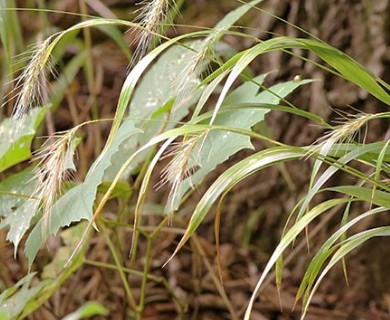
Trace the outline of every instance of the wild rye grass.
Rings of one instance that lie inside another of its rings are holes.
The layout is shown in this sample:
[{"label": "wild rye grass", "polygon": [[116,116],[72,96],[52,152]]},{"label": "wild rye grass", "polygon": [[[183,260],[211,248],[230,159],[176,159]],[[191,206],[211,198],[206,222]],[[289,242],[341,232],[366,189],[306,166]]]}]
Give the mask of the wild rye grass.
[{"label": "wild rye grass", "polygon": [[[386,181],[380,179],[381,173],[388,173],[388,141],[369,143],[354,138],[371,120],[389,118],[389,113],[346,115],[342,123],[332,126],[316,115],[303,111],[286,101],[285,97],[300,86],[309,85],[312,81],[298,78],[266,88],[264,84],[267,74],[248,77],[251,62],[263,54],[281,50],[289,54],[291,49],[310,50],[331,67],[319,66],[364,89],[386,105],[390,105],[389,86],[342,52],[317,39],[303,39],[277,36],[265,41],[251,37],[233,28],[239,18],[260,4],[261,0],[252,1],[231,12],[211,30],[196,31],[170,39],[161,33],[169,19],[168,14],[175,4],[172,0],[143,1],[139,22],[84,16],[83,21],[66,30],[56,32],[40,43],[16,83],[16,100],[12,119],[1,124],[1,132],[8,132],[10,122],[18,129],[12,136],[12,145],[7,141],[1,143],[0,171],[31,158],[30,145],[44,114],[50,106],[42,109],[42,82],[51,67],[54,49],[61,46],[63,54],[72,34],[91,28],[101,28],[121,46],[117,26],[139,29],[138,48],[133,54],[129,70],[121,91],[114,119],[98,119],[99,112],[95,108],[93,121],[76,125],[68,131],[49,137],[32,158],[32,166],[0,183],[2,216],[0,227],[9,229],[8,238],[16,246],[26,237],[25,251],[31,267],[39,249],[51,234],[56,234],[59,230],[84,219],[89,222],[69,229],[74,232],[73,243],[57,269],[58,276],[30,289],[31,273],[13,288],[4,291],[0,298],[1,316],[12,318],[24,317],[43,304],[70,275],[84,264],[99,266],[117,270],[122,281],[130,316],[141,319],[146,303],[146,286],[149,281],[160,281],[172,295],[183,315],[186,308],[164,279],[157,279],[150,275],[152,247],[157,236],[170,220],[174,225],[176,211],[185,209],[194,189],[201,184],[206,175],[234,154],[253,146],[251,140],[267,141],[268,148],[259,150],[226,169],[207,190],[191,213],[191,218],[173,256],[177,254],[191,237],[215,204],[229,196],[229,191],[242,180],[260,170],[293,160],[314,158],[309,191],[291,214],[283,236],[263,271],[246,309],[245,319],[249,319],[258,291],[272,268],[276,265],[276,282],[280,286],[283,253],[315,219],[335,208],[343,213],[342,225],[323,245],[310,262],[296,299],[303,298],[303,318],[318,286],[329,270],[352,250],[374,237],[389,236],[390,227],[384,226],[350,234],[351,227],[364,219],[386,211],[390,206],[388,195],[390,189]],[[264,120],[265,113],[278,110],[304,117],[329,129],[321,140],[308,146],[285,145],[253,130],[254,125]],[[110,133],[101,153],[91,165],[84,180],[62,189],[62,182],[68,172],[76,169],[74,157],[79,141],[76,134],[80,128],[101,121],[112,121]],[[155,229],[147,231],[142,223],[145,201],[154,174],[160,175],[162,183],[171,187],[161,221]],[[109,234],[114,233],[120,239],[118,230],[120,226],[132,231],[131,262],[136,261],[140,237],[146,238],[147,248],[142,270],[125,268],[120,243],[114,243]],[[110,265],[84,259],[93,227],[99,229],[103,234],[114,263]],[[253,46],[227,56],[218,51],[217,44],[223,41],[225,35],[252,39]],[[324,187],[330,178],[341,169],[359,182],[355,185]],[[104,216],[107,203],[115,197],[127,209],[117,213],[117,220]],[[127,278],[128,274],[135,274],[141,278],[140,296],[137,300]],[[9,48],[9,36],[4,22],[0,31],[5,56],[16,53]],[[313,198],[324,191],[337,192],[339,197],[312,205]],[[356,215],[350,215],[351,206],[358,201],[371,204],[370,210]],[[214,280],[232,318],[238,319],[220,282]],[[1,11],[3,19],[8,14],[16,21],[11,1]],[[155,173],[159,160],[169,158],[169,164],[160,172]],[[359,162],[372,171],[362,171],[350,165],[353,160]],[[132,217],[123,215],[133,204]],[[7,302],[12,298],[17,300],[17,308]],[[81,48],[88,54],[91,43]],[[89,88],[93,88],[94,79],[89,77]],[[217,220],[215,233],[219,235],[219,224]],[[137,177],[130,186],[130,175]],[[241,77],[243,83],[235,87]],[[105,313],[96,307],[96,313]],[[21,225],[20,216],[26,222]],[[58,88],[67,89],[59,83]]]}]

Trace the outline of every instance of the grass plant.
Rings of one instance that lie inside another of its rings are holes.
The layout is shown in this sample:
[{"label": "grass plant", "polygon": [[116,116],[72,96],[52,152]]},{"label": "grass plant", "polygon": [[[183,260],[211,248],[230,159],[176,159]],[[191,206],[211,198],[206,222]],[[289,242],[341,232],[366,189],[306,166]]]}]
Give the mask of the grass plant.
[{"label": "grass plant", "polygon": [[[15,84],[8,95],[15,97],[12,115],[0,123],[2,138],[0,154],[0,170],[8,176],[0,184],[0,227],[8,230],[7,239],[14,243],[16,253],[21,242],[31,270],[35,270],[34,262],[50,236],[60,234],[64,242],[62,254],[46,265],[55,274],[45,280],[41,274],[37,275],[41,280],[37,286],[30,286],[35,273],[30,273],[0,295],[0,319],[20,319],[40,308],[71,275],[84,266],[95,266],[118,272],[122,282],[126,304],[125,313],[128,318],[142,319],[148,300],[147,286],[150,282],[163,284],[177,306],[178,318],[184,318],[187,307],[166,279],[151,274],[154,254],[153,247],[163,232],[167,233],[173,242],[180,235],[179,243],[168,261],[158,261],[160,266],[169,264],[189,241],[202,252],[195,232],[216,204],[218,213],[214,232],[219,237],[220,223],[224,223],[221,203],[238,183],[261,170],[293,161],[313,161],[309,189],[290,214],[283,236],[262,272],[243,316],[249,320],[261,287],[274,266],[277,285],[281,284],[284,253],[311,224],[331,211],[340,212],[341,225],[321,246],[310,261],[296,299],[303,299],[302,320],[306,314],[313,296],[327,273],[353,250],[373,238],[389,236],[390,226],[376,227],[353,233],[353,227],[364,220],[385,212],[390,208],[389,185],[381,176],[390,174],[388,141],[367,142],[364,138],[364,129],[371,121],[390,117],[390,112],[343,114],[342,123],[330,124],[319,116],[303,110],[287,101],[286,97],[301,86],[310,86],[313,80],[297,78],[265,87],[267,73],[253,75],[251,63],[264,54],[281,51],[296,56],[294,49],[311,52],[324,62],[315,65],[365,90],[383,104],[390,105],[389,85],[344,53],[317,38],[294,38],[280,35],[264,40],[248,35],[245,28],[236,28],[237,21],[249,11],[260,11],[261,0],[242,3],[211,29],[206,28],[169,38],[164,32],[170,24],[170,13],[177,5],[171,0],[142,0],[139,16],[136,22],[87,15],[87,2],[80,0],[81,21],[67,29],[57,31],[38,44],[21,74],[10,77],[3,74],[3,82],[15,77]],[[92,53],[91,29],[100,29],[123,50],[123,39],[117,36],[122,29],[135,29],[137,48],[129,59],[129,68],[117,100],[115,113],[111,119],[101,118]],[[73,67],[63,71],[73,79],[84,67],[90,96],[89,119],[75,124],[66,131],[52,134],[42,144],[37,137],[44,113],[51,112],[54,116],[72,84],[60,75],[53,82],[54,91],[45,98],[42,92],[47,76],[64,57],[73,40],[80,45]],[[287,145],[257,131],[257,125],[264,122],[265,114],[278,110],[304,118],[326,130],[324,136],[310,145]],[[15,2],[2,0],[0,34],[3,46],[2,57],[8,71],[12,71],[10,57],[22,50],[23,43],[18,29],[10,29],[6,25],[18,25]],[[67,172],[78,170],[77,147],[86,132],[94,132],[96,156],[84,177],[65,183]],[[110,264],[87,258],[96,229],[101,232],[114,263]],[[158,207],[153,219],[149,219],[148,195],[154,192],[156,176],[162,189],[169,187],[164,205]],[[213,281],[232,319],[240,319],[240,314],[231,305],[220,278],[213,273]],[[248,48],[227,53],[220,50],[223,44],[227,45],[226,36],[252,42]],[[341,171],[352,178],[357,184],[329,186],[332,176]],[[252,153],[233,164],[227,159],[245,149],[252,149]],[[225,170],[208,186],[206,177],[221,165]],[[175,225],[183,225],[183,217],[176,212],[187,212],[189,220],[184,229],[175,229]],[[198,203],[191,201],[195,189],[205,186]],[[139,279],[138,296],[129,281],[129,274]],[[102,306],[93,305],[90,315],[108,313]],[[108,123],[110,127],[103,146],[101,128]],[[358,203],[369,203],[369,210],[356,213]],[[320,202],[315,197],[326,192],[336,195]],[[255,149],[256,141],[268,146],[261,150]],[[152,228],[143,223],[146,219],[156,221]],[[206,257],[202,256],[207,269],[213,270]],[[10,39],[13,35],[18,39],[12,49]],[[14,131],[12,144],[5,134]],[[312,63],[306,57],[297,55],[308,63]],[[143,263],[136,262],[143,253]],[[86,43],[80,41],[80,30]],[[162,160],[169,164],[161,167]],[[131,246],[131,258],[127,257]]]}]

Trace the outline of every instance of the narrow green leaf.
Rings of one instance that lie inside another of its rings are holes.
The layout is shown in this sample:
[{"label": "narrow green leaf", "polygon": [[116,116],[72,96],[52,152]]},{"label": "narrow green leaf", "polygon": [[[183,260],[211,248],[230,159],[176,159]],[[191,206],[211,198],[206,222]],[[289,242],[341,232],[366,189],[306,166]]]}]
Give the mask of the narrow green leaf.
[{"label": "narrow green leaf", "polygon": [[251,320],[251,312],[256,298],[262,284],[272,268],[284,251],[296,238],[309,224],[313,220],[324,212],[334,207],[345,203],[351,200],[349,199],[344,199],[332,199],[324,202],[320,204],[312,209],[297,222],[285,235],[281,240],[272,255],[263,271],[261,276],[253,292],[247,308],[245,314],[244,320]]},{"label": "narrow green leaf", "polygon": [[[378,156],[375,171],[374,181],[379,181],[380,179],[380,175],[384,161],[387,150],[390,144],[390,140],[388,140]],[[377,188],[377,185],[375,184],[374,183],[372,190],[372,199],[373,197],[374,199]]]},{"label": "narrow green leaf", "polygon": [[305,47],[318,55],[322,59],[343,75],[345,79],[359,86],[386,104],[390,106],[390,95],[378,84],[377,77],[372,74],[369,70],[364,67],[347,55],[339,50],[323,42],[305,39],[300,39],[299,41],[304,44]]},{"label": "narrow green leaf", "polygon": [[[389,105],[390,103],[390,95],[377,83],[377,78],[366,69],[351,58],[340,51],[322,42],[312,40],[284,37],[280,37],[267,40],[260,43],[251,48],[241,52],[228,61],[225,65],[221,67],[219,73],[232,67],[232,70],[223,88],[214,110],[214,118],[215,118],[229,90],[237,78],[248,65],[257,57],[262,54],[278,50],[297,48],[311,50],[340,73],[342,77],[356,84],[369,92],[380,100]],[[214,77],[219,75],[215,72]]]},{"label": "narrow green leaf", "polygon": [[386,226],[366,230],[357,234],[347,239],[343,245],[335,252],[331,260],[321,274],[314,285],[311,291],[306,303],[303,307],[303,311],[301,319],[305,317],[310,303],[315,293],[323,279],[333,266],[346,256],[349,253],[369,240],[375,237],[390,237],[390,227]]},{"label": "narrow green leaf", "polygon": [[384,207],[390,209],[390,193],[378,190],[377,189],[373,195],[371,188],[362,187],[358,186],[336,186],[338,187],[327,188],[326,190],[343,193],[354,197],[360,201],[364,201],[369,203],[372,201],[376,205]]},{"label": "narrow green leaf", "polygon": [[[305,305],[309,296],[309,294],[320,271],[320,270],[327,259],[337,250],[337,246],[334,245],[338,239],[342,239],[344,243],[346,240],[345,235],[348,230],[362,220],[382,212],[386,211],[386,208],[375,208],[377,209],[370,210],[362,214],[361,214],[345,224],[339,229],[330,237],[327,239],[311,260],[303,279],[297,294],[297,301],[304,293],[305,295],[303,302],[304,306]],[[348,202],[346,207],[349,207],[350,202]]]},{"label": "narrow green leaf", "polygon": [[275,164],[300,158],[304,154],[304,150],[299,148],[285,147],[276,147],[274,148],[266,149],[246,158],[228,169],[222,174],[218,178],[202,197],[193,213],[190,221],[185,233],[175,251],[174,255],[175,255],[200,225],[204,218],[221,194],[254,172]]},{"label": "narrow green leaf", "polygon": [[73,253],[74,249],[78,244],[83,235],[84,231],[87,226],[87,222],[85,221],[66,229],[60,232],[61,243],[64,244],[56,249],[54,257],[51,262],[45,265],[41,274],[41,278],[44,279],[57,281],[63,272],[64,271],[64,267]]},{"label": "narrow green leaf", "polygon": [[215,25],[214,29],[218,30],[221,29],[227,29],[233,26],[235,22],[236,22],[251,9],[258,4],[264,0],[253,0],[249,2],[244,4],[236,9],[230,12],[220,21]]},{"label": "narrow green leaf", "polygon": [[368,144],[364,145],[356,146],[352,151],[346,154],[337,160],[337,164],[331,166],[321,175],[313,186],[309,191],[305,197],[305,199],[299,211],[297,217],[298,221],[304,214],[309,205],[310,202],[324,184],[339,170],[341,166],[346,164],[353,160],[357,159],[363,155],[371,152],[378,151],[378,144]]}]

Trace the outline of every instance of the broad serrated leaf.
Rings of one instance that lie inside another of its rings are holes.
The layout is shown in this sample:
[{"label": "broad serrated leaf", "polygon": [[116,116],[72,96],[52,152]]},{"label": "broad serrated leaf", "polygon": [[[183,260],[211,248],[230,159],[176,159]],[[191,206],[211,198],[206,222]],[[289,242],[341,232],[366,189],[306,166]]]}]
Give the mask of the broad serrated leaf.
[{"label": "broad serrated leaf", "polygon": [[[129,114],[130,118],[138,120],[135,124],[144,130],[145,134],[139,137],[140,141],[132,140],[125,144],[115,157],[114,165],[109,169],[105,178],[109,181],[114,179],[115,175],[123,164],[136,149],[138,144],[142,145],[151,139],[154,135],[158,134],[161,128],[167,130],[172,129],[174,125],[188,114],[188,109],[196,100],[201,90],[194,90],[200,82],[195,73],[190,75],[183,74],[189,63],[195,59],[198,53],[196,49],[202,47],[202,41],[193,41],[187,44],[188,48],[181,46],[176,46],[168,49],[151,68],[144,77],[142,81],[135,91],[134,96],[131,102]],[[212,48],[225,33],[220,30],[227,30],[250,9],[263,0],[254,0],[244,4],[224,17],[215,27],[216,32],[212,32],[206,41],[210,42]],[[169,118],[165,116],[172,106],[167,106],[171,102],[173,105],[173,100],[183,94],[180,81],[186,83],[184,92],[185,98],[180,100],[180,105],[175,107]],[[148,152],[145,152],[138,157],[127,170],[127,174],[134,170],[143,159],[147,156]],[[202,63],[204,67],[208,62],[208,57],[204,57]],[[187,76],[184,80],[182,76]]]},{"label": "broad serrated leaf", "polygon": [[21,172],[10,176],[0,183],[0,217],[2,218],[0,224],[0,229],[8,227],[9,229],[6,239],[14,243],[15,253],[21,239],[30,226],[31,222],[39,207],[39,203],[33,199],[30,198],[36,187],[36,182],[34,178],[35,173],[33,168],[28,168]]},{"label": "broad serrated leaf", "polygon": [[[226,98],[219,113],[215,119],[214,124],[229,127],[247,130],[251,130],[251,127],[263,120],[266,113],[270,111],[269,109],[262,109],[254,107],[242,108],[235,108],[234,105],[247,104],[272,104],[276,105],[284,98],[299,86],[312,82],[313,80],[293,81],[277,84],[266,90],[258,92],[267,75],[266,73],[246,82],[231,93]],[[199,141],[199,147],[194,149],[191,156],[199,167],[190,177],[181,182],[176,192],[171,194],[171,198],[168,200],[166,211],[177,210],[180,204],[181,199],[191,186],[196,185],[210,172],[215,169],[217,165],[222,163],[235,153],[247,148],[253,148],[250,139],[251,137],[231,132],[213,131],[207,135],[206,139]],[[223,106],[229,105],[234,106],[227,111]]]},{"label": "broad serrated leaf", "polygon": [[244,82],[244,83],[229,94],[223,102],[223,106],[232,106],[244,103],[258,103],[259,101],[258,97],[260,89],[269,73],[265,73],[254,78],[249,81]]},{"label": "broad serrated leaf", "polygon": [[273,86],[268,89],[263,91],[258,95],[256,97],[255,102],[259,103],[259,101],[263,104],[270,104],[277,105],[284,98],[292,92],[304,84],[308,84],[314,81],[310,79],[306,79],[297,81],[295,80],[277,84]]},{"label": "broad serrated leaf", "polygon": [[132,136],[141,132],[140,130],[135,127],[133,121],[127,120],[120,127],[110,146],[93,164],[88,172],[84,182],[70,190],[57,201],[53,207],[47,231],[42,233],[42,221],[38,222],[26,242],[25,252],[29,260],[30,266],[34,259],[41,245],[46,241],[46,237],[52,234],[56,234],[61,227],[68,226],[73,222],[79,221],[83,219],[90,220],[93,214],[93,207],[99,185],[102,183],[105,171],[110,167],[113,156],[118,150],[119,146]]},{"label": "broad serrated leaf", "polygon": [[44,108],[35,108],[29,113],[25,115],[18,121],[12,118],[7,118],[0,123],[0,171],[1,172],[16,164],[31,158],[32,156],[30,148],[32,140],[38,127],[42,120],[47,108],[43,107]]}]

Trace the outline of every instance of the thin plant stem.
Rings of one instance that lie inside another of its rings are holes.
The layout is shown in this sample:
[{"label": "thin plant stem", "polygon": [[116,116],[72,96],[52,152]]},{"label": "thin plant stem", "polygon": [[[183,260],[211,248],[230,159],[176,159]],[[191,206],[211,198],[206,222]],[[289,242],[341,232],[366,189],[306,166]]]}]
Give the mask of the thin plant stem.
[{"label": "thin plant stem", "polygon": [[99,225],[103,233],[112,256],[116,265],[124,286],[125,291],[128,298],[129,305],[134,309],[132,310],[137,310],[137,305],[133,295],[130,288],[129,284],[118,255],[114,246],[111,240],[107,231],[106,227],[102,221]]},{"label": "thin plant stem", "polygon": [[215,273],[213,267],[207,258],[207,257],[196,235],[192,235],[192,240],[197,250],[201,256],[204,263],[207,269],[208,270],[213,282],[221,297],[225,304],[227,309],[230,313],[231,319],[235,320],[239,319],[231,304],[227,295],[220,281],[218,276]]},{"label": "thin plant stem", "polygon": [[[94,120],[99,119],[99,114],[98,109],[96,88],[95,79],[92,50],[92,39],[91,35],[90,28],[83,28],[83,32],[86,50],[89,57],[86,60],[86,66],[88,87],[90,94],[90,99],[92,107],[92,119]],[[93,128],[95,143],[95,155],[98,156],[100,152],[102,147],[101,134],[98,125],[95,125]],[[82,13],[81,20],[86,21],[86,17],[88,12],[87,5],[85,0],[79,0],[80,12]]]},{"label": "thin plant stem", "polygon": [[[163,225],[160,227],[160,225],[156,227],[154,226],[144,226],[140,228],[140,232],[145,232],[143,233],[156,231],[158,229],[162,230],[160,231],[162,232],[173,233],[178,235],[182,235],[185,233],[185,229],[180,228],[168,227],[167,227]],[[104,218],[101,218],[103,222],[107,225],[121,226],[122,227],[127,228],[131,230],[134,230],[134,226],[129,224],[119,222],[111,220],[108,220]],[[166,223],[168,217],[167,218],[166,216],[162,222]]]},{"label": "thin plant stem", "polygon": [[146,288],[148,278],[147,276],[149,273],[151,257],[152,251],[151,253],[152,247],[152,239],[151,237],[147,237],[147,245],[145,255],[145,262],[143,274],[141,287],[140,298],[138,309],[139,313],[141,313],[144,309],[145,304]]},{"label": "thin plant stem", "polygon": [[[158,277],[151,274],[147,274],[147,279],[163,285],[171,296],[172,296],[174,300],[178,305],[180,309],[180,313],[184,313],[186,309],[186,305],[182,303],[181,298],[177,297],[173,289],[169,283],[166,279],[162,277]],[[85,264],[90,265],[96,267],[103,268],[111,270],[118,271],[118,267],[115,265],[102,262],[85,259],[84,262]],[[140,271],[124,267],[122,267],[123,272],[130,274],[134,276],[143,277],[144,273]]]}]

